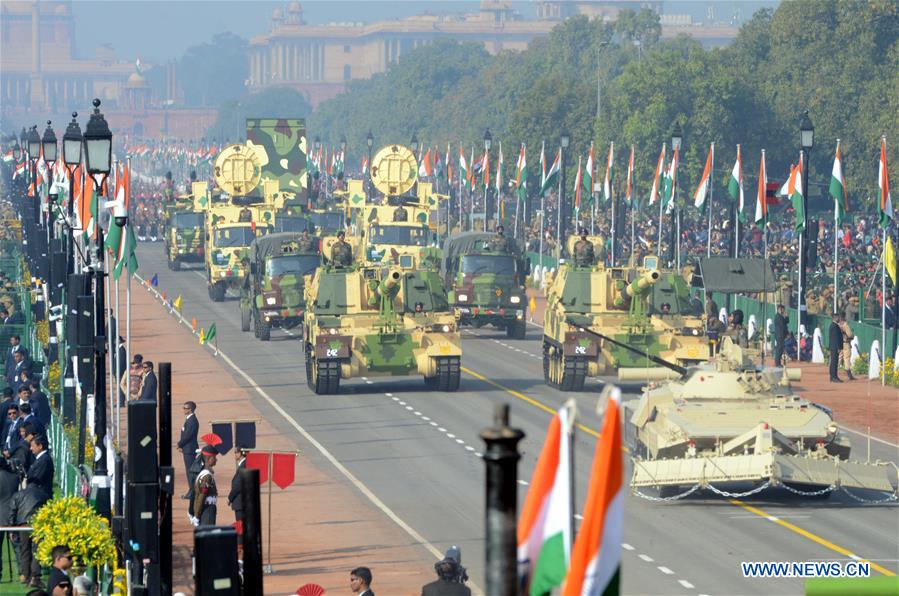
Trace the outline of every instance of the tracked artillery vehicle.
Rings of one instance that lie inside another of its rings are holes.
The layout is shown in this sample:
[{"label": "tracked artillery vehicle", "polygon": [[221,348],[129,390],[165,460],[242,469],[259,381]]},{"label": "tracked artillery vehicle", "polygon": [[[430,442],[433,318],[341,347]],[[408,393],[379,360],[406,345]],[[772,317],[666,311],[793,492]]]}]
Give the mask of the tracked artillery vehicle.
[{"label": "tracked artillery vehicle", "polygon": [[796,394],[789,383],[801,377],[800,369],[760,368],[753,364],[742,349],[726,337],[717,356],[711,361],[695,366],[683,367],[624,344],[619,346],[658,366],[647,368],[618,369],[620,381],[649,381],[627,424],[627,435],[633,447],[632,488],[656,487],[664,497],[704,487],[723,492],[730,485],[755,485],[748,493],[779,485],[805,496],[825,496],[838,487],[844,487],[895,492],[896,466],[891,463],[850,461],[850,440],[834,420],[831,411]]}]

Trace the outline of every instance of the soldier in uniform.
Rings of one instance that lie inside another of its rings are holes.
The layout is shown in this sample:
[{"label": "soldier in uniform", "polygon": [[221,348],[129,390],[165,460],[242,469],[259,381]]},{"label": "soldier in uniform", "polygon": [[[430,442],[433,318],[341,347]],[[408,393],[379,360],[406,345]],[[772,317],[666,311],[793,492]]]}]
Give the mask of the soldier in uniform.
[{"label": "soldier in uniform", "polygon": [[850,381],[855,379],[852,373],[851,352],[851,343],[855,336],[845,316],[841,316],[839,322],[839,327],[842,333],[843,339],[842,347],[840,355],[840,359],[847,373],[847,376]]},{"label": "soldier in uniform", "polygon": [[194,498],[192,506],[192,512],[194,519],[194,524],[200,526],[216,526],[217,502],[217,489],[213,469],[216,463],[219,451],[213,445],[205,445],[201,451],[201,455],[204,461],[204,468],[198,475],[195,483]]},{"label": "soldier in uniform", "polygon": [[393,216],[393,222],[408,222],[408,214],[406,210],[401,203],[394,211]]},{"label": "soldier in uniform", "polygon": [[243,207],[239,213],[238,222],[252,222],[252,211],[247,207]]},{"label": "soldier in uniform", "polygon": [[334,265],[338,267],[349,267],[352,263],[352,248],[345,240],[345,231],[339,231],[337,235],[338,240],[332,245],[331,252],[331,260]]},{"label": "soldier in uniform", "polygon": [[493,251],[500,252],[509,252],[509,240],[504,235],[504,228],[501,224],[496,227],[495,235],[491,240],[491,247]]},{"label": "soldier in uniform", "polygon": [[310,237],[308,229],[304,229],[302,233],[301,237],[298,242],[298,252],[315,252],[316,248],[315,243],[311,237]]},{"label": "soldier in uniform", "polygon": [[586,229],[582,227],[579,231],[581,238],[574,244],[574,260],[576,266],[593,266],[595,259],[594,244],[587,239],[587,233]]}]

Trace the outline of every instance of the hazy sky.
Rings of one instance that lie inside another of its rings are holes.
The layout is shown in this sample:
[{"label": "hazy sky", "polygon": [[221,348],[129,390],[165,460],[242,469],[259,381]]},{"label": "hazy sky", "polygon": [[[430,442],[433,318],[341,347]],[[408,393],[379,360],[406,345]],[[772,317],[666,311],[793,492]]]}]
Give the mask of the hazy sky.
[{"label": "hazy sky", "polygon": [[[199,0],[181,1],[159,0],[74,0],[73,5],[76,27],[76,53],[81,56],[91,56],[98,45],[111,44],[122,61],[133,61],[138,55],[145,63],[163,61],[179,57],[186,48],[209,40],[217,33],[231,31],[246,38],[269,31],[272,12],[278,7],[286,8],[290,0],[278,2],[258,0]],[[327,0],[328,1],[302,1],[304,21],[312,23],[326,23],[334,21],[371,21],[404,17],[421,13],[476,12],[480,3],[475,0]],[[709,7],[714,5],[716,20],[727,21],[738,9],[744,21],[760,6],[775,6],[780,0],[666,0],[663,10],[668,14],[690,14],[697,20],[705,20]],[[513,3],[515,8],[527,18],[535,17],[535,1],[521,0]]]}]

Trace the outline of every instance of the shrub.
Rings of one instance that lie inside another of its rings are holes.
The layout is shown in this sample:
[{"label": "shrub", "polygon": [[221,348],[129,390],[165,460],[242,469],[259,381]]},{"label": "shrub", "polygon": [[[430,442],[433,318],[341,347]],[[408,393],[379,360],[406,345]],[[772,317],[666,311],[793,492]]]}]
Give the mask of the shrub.
[{"label": "shrub", "polygon": [[106,565],[115,566],[117,553],[113,536],[107,521],[93,510],[81,497],[56,497],[39,509],[32,519],[34,540],[38,543],[37,558],[45,567],[53,564],[51,552],[55,546],[64,545],[70,549],[76,566],[99,567]]}]

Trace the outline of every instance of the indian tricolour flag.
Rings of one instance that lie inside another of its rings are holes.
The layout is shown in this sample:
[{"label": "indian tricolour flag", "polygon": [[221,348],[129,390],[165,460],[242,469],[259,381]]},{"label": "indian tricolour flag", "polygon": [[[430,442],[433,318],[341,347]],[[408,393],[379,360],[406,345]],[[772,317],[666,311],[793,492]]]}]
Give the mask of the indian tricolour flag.
[{"label": "indian tricolour flag", "polygon": [[622,445],[621,418],[619,413],[621,393],[617,386],[609,389],[609,397],[600,435],[597,441],[582,523],[572,550],[570,568],[561,592],[565,596],[586,596],[619,594],[620,573],[624,518],[624,486],[623,479],[624,463]]},{"label": "indian tricolour flag", "polygon": [[746,222],[744,189],[740,145],[737,145],[737,154],[735,163],[733,167],[732,174],[728,183],[728,191],[731,197],[738,202],[738,219],[742,222]]},{"label": "indian tricolour flag", "polygon": [[663,172],[666,148],[666,145],[663,143],[662,149],[661,149],[658,160],[651,189],[649,201],[649,205],[653,205],[659,199],[660,181],[660,177]]},{"label": "indian tricolour flag", "polygon": [[704,212],[707,197],[709,189],[714,157],[714,143],[712,143],[710,149],[699,185],[694,195],[694,206]]},{"label": "indian tricolour flag", "polygon": [[835,221],[838,226],[848,212],[848,194],[846,190],[845,180],[843,175],[840,148],[840,139],[837,139],[837,143],[829,190],[830,195],[835,199]]},{"label": "indian tricolour flag", "polygon": [[880,223],[882,227],[887,227],[893,218],[893,208],[890,194],[889,179],[886,152],[886,144],[885,137],[882,137],[881,153],[879,163],[878,184],[880,192]]},{"label": "indian tricolour flag", "polygon": [[757,198],[755,216],[755,223],[760,227],[764,227],[767,216],[767,178],[765,162],[765,150],[763,149],[761,153],[761,157],[758,184]]},{"label": "indian tricolour flag", "polygon": [[460,147],[459,159],[460,179],[460,184],[463,188],[468,186],[469,182],[469,175],[468,166],[464,152],[464,149]]},{"label": "indian tricolour flag", "polygon": [[612,188],[614,177],[614,144],[613,141],[610,145],[609,153],[607,159],[607,165],[603,185],[603,197],[606,202],[610,201],[612,197]]},{"label": "indian tricolour flag", "polygon": [[528,174],[527,170],[526,153],[526,144],[522,142],[517,164],[516,185],[518,199],[522,201],[527,198],[527,178]]},{"label": "indian tricolour flag", "polygon": [[519,571],[522,575],[520,585],[527,587],[521,592],[533,596],[547,595],[564,581],[571,554],[570,436],[571,416],[570,406],[567,404],[552,418],[542,450],[538,459],[518,524],[518,555]]}]

